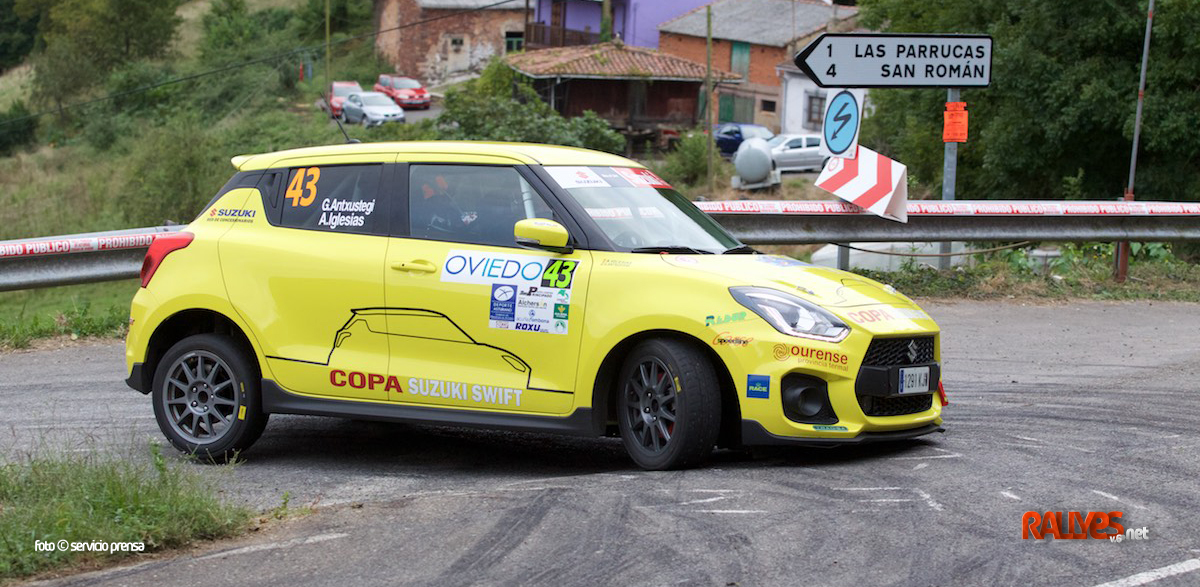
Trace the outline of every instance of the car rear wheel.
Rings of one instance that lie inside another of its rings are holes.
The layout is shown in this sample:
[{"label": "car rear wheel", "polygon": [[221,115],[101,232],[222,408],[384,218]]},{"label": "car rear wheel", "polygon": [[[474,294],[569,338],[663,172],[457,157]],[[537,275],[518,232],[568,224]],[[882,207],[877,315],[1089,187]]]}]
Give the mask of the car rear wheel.
[{"label": "car rear wheel", "polygon": [[342,124],[346,124],[347,122],[346,114],[344,109],[338,113],[337,117],[338,121],[342,123]]},{"label": "car rear wheel", "polygon": [[719,432],[721,415],[720,391],[716,373],[705,355],[693,345],[674,339],[652,339],[637,345],[627,358],[619,376],[618,423],[623,443],[633,461],[644,469],[659,470],[685,468],[701,464],[711,453]]},{"label": "car rear wheel", "polygon": [[161,360],[155,372],[152,397],[156,419],[161,430],[175,447],[184,452],[197,455],[215,462],[226,462],[253,444],[263,432],[269,416],[261,410],[258,373],[242,349],[229,337],[212,334],[201,334],[185,338],[171,347]]}]

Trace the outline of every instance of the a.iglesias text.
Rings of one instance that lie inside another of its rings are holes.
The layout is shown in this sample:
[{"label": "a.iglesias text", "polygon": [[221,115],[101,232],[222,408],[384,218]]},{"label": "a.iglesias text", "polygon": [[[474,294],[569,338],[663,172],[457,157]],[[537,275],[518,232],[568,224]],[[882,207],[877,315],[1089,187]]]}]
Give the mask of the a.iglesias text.
[{"label": "a.iglesias text", "polygon": [[367,218],[373,213],[375,207],[375,200],[340,200],[336,198],[324,198],[321,204],[321,216],[317,225],[335,230],[341,227],[364,227]]}]

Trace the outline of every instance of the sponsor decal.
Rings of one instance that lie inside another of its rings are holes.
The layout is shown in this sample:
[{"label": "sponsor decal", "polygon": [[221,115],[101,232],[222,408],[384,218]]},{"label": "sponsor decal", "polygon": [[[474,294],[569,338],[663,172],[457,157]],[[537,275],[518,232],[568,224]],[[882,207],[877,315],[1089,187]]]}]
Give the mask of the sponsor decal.
[{"label": "sponsor decal", "polygon": [[847,318],[856,323],[860,324],[892,321],[904,319],[911,320],[929,320],[930,318],[928,314],[921,310],[913,308],[889,308],[885,309],[874,309],[846,313]]},{"label": "sponsor decal", "polygon": [[785,361],[795,358],[797,362],[825,368],[848,371],[849,356],[843,352],[821,350],[795,345],[775,344],[772,354],[776,360]]},{"label": "sponsor decal", "polygon": [[713,345],[725,345],[743,347],[755,340],[751,337],[745,337],[732,335],[728,332],[722,332],[715,337],[712,342]]},{"label": "sponsor decal", "polygon": [[617,267],[621,267],[625,268],[633,266],[631,261],[609,259],[603,259],[600,264],[603,266]]},{"label": "sponsor decal", "polygon": [[848,431],[848,428],[846,426],[836,425],[813,425],[813,429],[817,431]]},{"label": "sponsor decal", "polygon": [[441,271],[441,281],[484,285],[505,284],[528,287],[532,286],[567,289],[571,288],[579,261],[517,254],[493,253],[482,251],[450,250]]},{"label": "sponsor decal", "polygon": [[671,189],[670,185],[648,169],[616,167],[612,169],[633,186],[638,187],[664,188]]},{"label": "sponsor decal", "polygon": [[322,213],[317,225],[335,230],[340,227],[361,227],[365,225],[367,217],[371,215],[375,207],[375,199],[362,201],[348,200],[339,200],[335,198],[325,198],[321,204]]},{"label": "sponsor decal", "polygon": [[746,398],[769,399],[770,377],[765,375],[747,375]]},{"label": "sponsor decal", "polygon": [[[1049,535],[1057,539],[1106,539],[1112,542],[1122,542],[1127,539],[1132,540],[1144,540],[1149,538],[1149,531],[1147,527],[1126,529],[1120,521],[1124,514],[1120,511],[1097,512],[1059,511],[1048,511],[1044,512],[1026,511],[1021,518],[1022,539],[1042,540]],[[1104,532],[1111,529],[1115,532]]]},{"label": "sponsor decal", "polygon": [[708,315],[705,319],[705,327],[743,321],[747,318],[747,312],[738,312],[724,315]]},{"label": "sponsor decal", "polygon": [[[560,300],[570,301],[570,290],[536,286],[522,287],[504,284],[493,284],[489,322],[491,328],[532,332],[546,332],[558,334],[568,334],[569,303],[565,303]],[[497,295],[506,298],[502,301],[497,299]]]},{"label": "sponsor decal", "polygon": [[438,398],[463,400],[483,404],[500,405],[517,407],[521,406],[522,389],[434,379],[414,378],[409,378],[408,383],[410,395]]},{"label": "sponsor decal", "polygon": [[249,209],[227,208],[214,208],[210,210],[207,221],[218,222],[242,222],[246,223],[253,222],[256,215],[256,210]]},{"label": "sponsor decal", "polygon": [[494,321],[502,321],[511,322],[515,320],[515,316],[517,303],[516,296],[516,286],[505,284],[493,284],[490,306],[489,320]]},{"label": "sponsor decal", "polygon": [[352,371],[347,372],[339,369],[330,370],[330,383],[335,387],[349,387],[357,389],[366,389],[373,390],[380,388],[388,392],[404,393],[396,376]]},{"label": "sponsor decal", "polygon": [[587,167],[565,166],[548,166],[544,168],[551,177],[564,189],[575,188],[610,187],[609,183],[594,171]]},{"label": "sponsor decal", "polygon": [[807,264],[792,258],[778,255],[754,255],[753,257],[760,262],[781,267],[800,267],[807,266]]}]

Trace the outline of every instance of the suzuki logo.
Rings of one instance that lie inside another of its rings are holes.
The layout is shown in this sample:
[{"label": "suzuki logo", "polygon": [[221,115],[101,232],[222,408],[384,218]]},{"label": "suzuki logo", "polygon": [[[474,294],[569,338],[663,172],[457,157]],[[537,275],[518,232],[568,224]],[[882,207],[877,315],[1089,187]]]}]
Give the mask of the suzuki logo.
[{"label": "suzuki logo", "polygon": [[915,340],[911,340],[908,344],[908,351],[907,356],[910,363],[916,362],[919,355],[919,349],[918,345]]}]

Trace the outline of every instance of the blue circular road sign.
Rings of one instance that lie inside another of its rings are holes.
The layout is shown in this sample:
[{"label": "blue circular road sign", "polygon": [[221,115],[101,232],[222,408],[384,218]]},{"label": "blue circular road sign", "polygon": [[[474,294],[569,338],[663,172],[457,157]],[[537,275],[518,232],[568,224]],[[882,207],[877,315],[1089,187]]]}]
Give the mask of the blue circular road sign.
[{"label": "blue circular road sign", "polygon": [[844,90],[834,96],[826,112],[823,128],[823,140],[832,154],[839,156],[844,154],[854,145],[860,123],[859,116],[859,109],[857,100],[852,92]]}]

